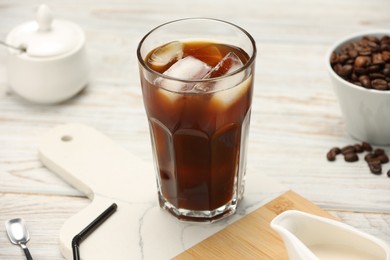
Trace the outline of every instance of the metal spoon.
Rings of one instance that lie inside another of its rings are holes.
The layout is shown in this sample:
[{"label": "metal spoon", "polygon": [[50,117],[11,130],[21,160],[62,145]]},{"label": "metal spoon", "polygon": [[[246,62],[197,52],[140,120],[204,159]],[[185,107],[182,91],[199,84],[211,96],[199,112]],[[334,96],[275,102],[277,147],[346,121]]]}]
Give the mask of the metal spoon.
[{"label": "metal spoon", "polygon": [[16,50],[18,50],[22,52],[26,52],[26,47],[21,46],[19,47],[11,45],[3,41],[0,41],[0,45],[3,45],[7,47],[12,48]]},{"label": "metal spoon", "polygon": [[28,260],[33,260],[33,259],[26,245],[30,238],[29,233],[25,224],[24,220],[20,218],[17,218],[9,220],[5,223],[7,232],[9,239],[13,244],[18,245],[22,248],[24,252],[27,259]]}]

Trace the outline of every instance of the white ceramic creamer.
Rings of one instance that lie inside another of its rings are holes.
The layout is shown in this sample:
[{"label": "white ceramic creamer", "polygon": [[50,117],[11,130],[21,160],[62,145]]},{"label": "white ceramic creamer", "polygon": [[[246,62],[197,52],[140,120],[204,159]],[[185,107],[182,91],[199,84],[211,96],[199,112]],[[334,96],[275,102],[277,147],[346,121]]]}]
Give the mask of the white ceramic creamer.
[{"label": "white ceramic creamer", "polygon": [[284,242],[290,260],[390,260],[390,252],[389,245],[382,241],[372,236],[362,232],[350,226],[335,220],[333,220],[294,210],[289,210],[282,213],[273,219],[271,223],[271,227],[280,234]]},{"label": "white ceramic creamer", "polygon": [[45,5],[40,5],[37,11],[36,19],[22,24],[10,31],[6,38],[6,43],[12,46],[23,48],[25,51],[8,48],[7,57],[7,81],[11,88],[19,95],[32,102],[48,104],[61,102],[75,95],[87,84],[88,78],[88,66],[85,48],[85,36],[83,30],[76,24],[69,21],[53,18],[51,10]]}]

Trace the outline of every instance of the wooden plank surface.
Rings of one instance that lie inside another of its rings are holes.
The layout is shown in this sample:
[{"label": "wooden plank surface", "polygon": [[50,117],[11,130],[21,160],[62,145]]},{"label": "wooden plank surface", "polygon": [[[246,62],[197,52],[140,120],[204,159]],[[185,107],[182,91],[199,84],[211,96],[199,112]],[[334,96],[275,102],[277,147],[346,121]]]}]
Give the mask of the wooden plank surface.
[{"label": "wooden plank surface", "polygon": [[[324,64],[324,54],[333,42],[351,33],[382,28],[390,28],[390,1],[386,0],[295,0],[250,0],[246,1],[222,0],[211,1],[149,0],[75,0],[59,1],[49,0],[45,1],[59,17],[77,22],[85,31],[87,38],[87,48],[91,66],[91,80],[86,90],[72,100],[53,106],[41,106],[26,102],[13,93],[6,84],[6,48],[0,48],[0,259],[23,259],[19,248],[10,244],[5,234],[3,222],[9,218],[21,216],[29,223],[31,238],[29,245],[35,258],[43,260],[63,260],[58,248],[59,229],[67,218],[84,208],[89,202],[82,194],[42,166],[38,159],[37,148],[40,135],[56,125],[74,122],[86,124],[99,130],[130,151],[150,162],[152,157],[148,127],[143,106],[135,52],[138,42],[148,30],[164,22],[178,18],[199,16],[220,18],[240,25],[252,34],[256,41],[259,52],[257,60],[249,146],[248,167],[251,172],[266,175],[287,186],[337,217],[342,221],[380,238],[390,243],[390,179],[384,175],[376,176],[370,174],[363,160],[352,164],[339,160],[333,163],[326,162],[325,155],[331,146],[341,146],[355,142],[345,131],[344,122]],[[42,2],[37,0],[0,0],[0,38],[4,39],[6,35],[13,27],[33,18],[33,11]],[[390,147],[385,147],[386,152],[390,155]],[[388,163],[384,168],[386,172],[390,167]]]},{"label": "wooden plank surface", "polygon": [[174,258],[175,260],[196,259],[264,259],[287,260],[288,258],[283,242],[278,234],[270,228],[270,223],[273,218],[284,211],[293,209],[302,211],[317,215],[334,219],[335,217],[331,215],[317,206],[296,193],[292,191],[289,191],[244,217],[212,236]]}]

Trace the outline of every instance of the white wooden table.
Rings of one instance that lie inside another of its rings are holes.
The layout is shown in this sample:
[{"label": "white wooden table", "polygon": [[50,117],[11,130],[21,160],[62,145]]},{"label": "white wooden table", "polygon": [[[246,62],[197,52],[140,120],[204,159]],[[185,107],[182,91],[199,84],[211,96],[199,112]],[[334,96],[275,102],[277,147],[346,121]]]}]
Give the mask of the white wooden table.
[{"label": "white wooden table", "polygon": [[[365,162],[347,163],[340,159],[331,163],[326,160],[326,153],[332,146],[342,146],[357,142],[348,136],[324,63],[325,52],[333,42],[348,34],[365,30],[390,27],[390,2],[386,0],[348,0],[342,1],[298,0],[294,1],[282,0],[215,1],[201,0],[194,1],[122,0],[70,0],[66,1],[46,1],[55,14],[62,18],[71,20],[82,26],[86,33],[88,51],[92,72],[89,85],[80,95],[60,105],[46,106],[28,103],[17,96],[7,87],[5,76],[5,48],[0,48],[0,259],[24,259],[21,250],[8,241],[3,223],[10,218],[23,217],[29,225],[31,240],[28,244],[35,259],[63,259],[58,247],[58,232],[64,221],[90,203],[83,195],[41,165],[36,154],[39,137],[48,129],[58,124],[76,122],[94,127],[127,149],[134,151],[143,159],[152,161],[148,128],[141,95],[136,55],[136,47],[142,36],[152,28],[164,22],[178,18],[199,16],[219,18],[233,22],[249,31],[257,41],[258,51],[255,91],[253,103],[248,164],[248,169],[257,174],[266,175],[287,186],[337,216],[343,221],[390,243],[390,179],[384,174],[378,176],[370,174]],[[7,33],[15,26],[34,17],[34,11],[41,1],[31,0],[0,0],[0,38],[4,39]],[[385,165],[384,170],[390,169],[390,165]],[[385,150],[390,154],[390,146]]]}]

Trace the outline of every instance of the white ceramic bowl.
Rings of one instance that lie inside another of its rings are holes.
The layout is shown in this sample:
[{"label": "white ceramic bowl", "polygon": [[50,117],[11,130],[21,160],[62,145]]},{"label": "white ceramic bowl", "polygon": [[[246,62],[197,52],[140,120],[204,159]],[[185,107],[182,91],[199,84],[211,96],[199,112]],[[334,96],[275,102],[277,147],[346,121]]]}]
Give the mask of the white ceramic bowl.
[{"label": "white ceramic bowl", "polygon": [[23,46],[27,49],[23,52],[8,47],[7,58],[7,82],[17,94],[26,99],[33,102],[45,104],[52,104],[61,102],[68,99],[76,94],[84,88],[88,80],[88,71],[89,71],[85,46],[85,35],[81,27],[74,23],[69,21],[58,19],[54,19],[50,10],[47,6],[42,5],[37,9],[36,20],[26,22],[17,26],[10,31],[6,38],[7,43],[14,46]]},{"label": "white ceramic bowl", "polygon": [[326,66],[333,82],[335,92],[346,124],[346,128],[349,134],[356,139],[377,145],[390,145],[390,90],[384,91],[369,89],[353,84],[345,80],[335,73],[330,64],[330,59],[333,51],[338,51],[346,44],[360,39],[364,36],[377,36],[390,35],[390,31],[383,30],[379,31],[372,31],[355,34],[347,37],[335,43],[328,51],[326,55]]},{"label": "white ceramic bowl", "polygon": [[55,104],[66,100],[72,97],[82,90],[86,85],[88,81],[88,67],[85,46],[81,46],[72,52],[56,57],[44,59],[40,58],[30,57],[24,54],[19,54],[11,48],[8,53],[7,66],[7,77],[8,83],[17,94],[31,102],[45,104]]}]

